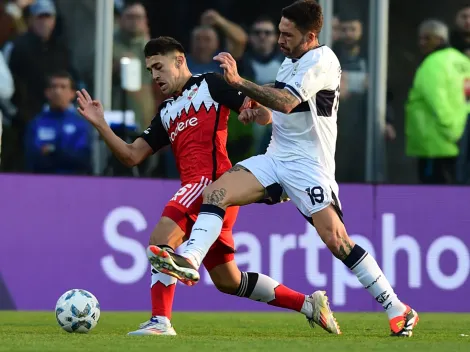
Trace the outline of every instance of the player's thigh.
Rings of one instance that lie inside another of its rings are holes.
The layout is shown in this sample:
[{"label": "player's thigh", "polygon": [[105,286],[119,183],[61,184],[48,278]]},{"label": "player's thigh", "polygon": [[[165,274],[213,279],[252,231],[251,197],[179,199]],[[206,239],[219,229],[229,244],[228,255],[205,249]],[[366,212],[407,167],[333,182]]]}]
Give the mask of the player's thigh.
[{"label": "player's thigh", "polygon": [[312,162],[304,161],[294,161],[290,162],[278,162],[278,172],[282,187],[292,201],[302,214],[308,217],[326,208],[331,204],[335,203],[336,196],[333,194],[331,182],[321,169]]},{"label": "player's thigh", "polygon": [[203,194],[204,198],[204,203],[216,205],[223,208],[234,205],[239,206],[250,204],[264,199],[266,186],[276,183],[276,179],[274,169],[267,157],[263,155],[259,155],[251,158],[239,163],[221,176],[218,180],[206,187]]},{"label": "player's thigh", "polygon": [[199,211],[200,206],[202,202],[201,195],[204,185],[194,184],[188,184],[179,189],[166,205],[162,213],[162,217],[151,234],[150,244],[157,245],[166,245],[170,246],[174,249],[181,245],[187,239]]}]

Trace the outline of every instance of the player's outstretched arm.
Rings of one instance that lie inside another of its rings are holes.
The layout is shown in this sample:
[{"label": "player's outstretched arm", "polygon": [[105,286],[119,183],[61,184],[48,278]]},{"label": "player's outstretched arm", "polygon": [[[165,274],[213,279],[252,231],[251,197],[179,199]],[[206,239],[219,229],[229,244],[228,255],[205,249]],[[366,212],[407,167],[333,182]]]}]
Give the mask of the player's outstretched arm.
[{"label": "player's outstretched arm", "polygon": [[287,89],[281,89],[265,86],[260,86],[239,76],[236,62],[229,53],[220,53],[213,59],[221,63],[220,67],[224,69],[224,76],[226,81],[231,85],[249,97],[266,107],[271,109],[285,113],[289,113],[302,102]]},{"label": "player's outstretched arm", "polygon": [[106,122],[104,118],[104,112],[102,104],[98,100],[93,100],[87,91],[84,89],[81,91],[77,91],[77,101],[79,106],[77,110],[86,120],[90,122],[99,133],[107,145],[116,157],[125,165],[129,167],[132,167],[139,164],[154,152],[146,141],[139,137],[133,144],[128,144],[115,134]]}]

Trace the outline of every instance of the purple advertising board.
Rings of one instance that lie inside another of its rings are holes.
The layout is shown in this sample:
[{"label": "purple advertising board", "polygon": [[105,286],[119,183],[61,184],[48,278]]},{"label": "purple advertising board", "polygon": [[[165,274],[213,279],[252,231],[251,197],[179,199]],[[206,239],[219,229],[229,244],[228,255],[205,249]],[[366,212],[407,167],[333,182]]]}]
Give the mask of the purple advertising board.
[{"label": "purple advertising board", "polygon": [[[180,187],[178,181],[94,178],[0,175],[0,309],[51,310],[62,293],[71,288],[87,289],[96,295],[104,310],[149,310],[150,267],[144,254],[148,238],[166,203]],[[470,302],[466,297],[470,291],[469,272],[470,188],[351,185],[340,186],[340,197],[349,234],[358,243],[374,255],[402,300],[420,311],[470,311]],[[307,224],[292,204],[285,203],[276,206],[252,205],[241,208],[234,232],[237,249],[236,259],[242,270],[262,272],[298,291],[308,294],[318,289],[326,289],[335,311],[373,311],[382,309],[340,262],[332,257],[311,226]],[[174,306],[179,311],[210,310],[249,311],[278,309],[263,304],[219,293],[210,282],[207,272],[203,271],[201,282],[191,288],[178,283]],[[437,304],[439,294],[446,294],[446,304]]]}]

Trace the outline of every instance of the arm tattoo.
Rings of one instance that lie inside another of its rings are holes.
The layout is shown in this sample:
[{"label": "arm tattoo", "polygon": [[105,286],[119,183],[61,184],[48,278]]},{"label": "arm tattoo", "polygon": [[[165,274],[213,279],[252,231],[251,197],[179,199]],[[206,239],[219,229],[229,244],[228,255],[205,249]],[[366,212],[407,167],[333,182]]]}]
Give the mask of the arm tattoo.
[{"label": "arm tattoo", "polygon": [[268,108],[282,112],[288,113],[300,103],[296,97],[286,89],[278,89],[265,86],[260,86],[247,80],[243,79],[240,83],[233,86],[237,89],[262,105]]}]

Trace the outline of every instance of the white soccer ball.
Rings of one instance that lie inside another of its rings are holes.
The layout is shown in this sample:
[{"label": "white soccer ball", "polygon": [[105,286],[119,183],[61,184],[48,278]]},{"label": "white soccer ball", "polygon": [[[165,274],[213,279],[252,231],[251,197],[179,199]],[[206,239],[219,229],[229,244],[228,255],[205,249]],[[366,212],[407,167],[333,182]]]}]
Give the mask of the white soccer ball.
[{"label": "white soccer ball", "polygon": [[69,333],[87,333],[93,329],[98,323],[100,316],[100,306],[98,301],[94,295],[87,291],[82,289],[73,289],[66,292],[58,299],[55,310],[56,317],[57,321],[62,328]]}]

